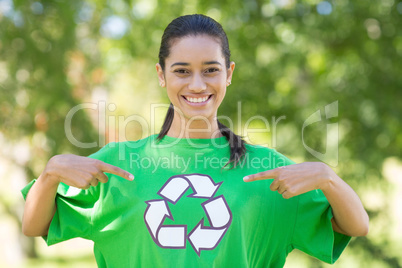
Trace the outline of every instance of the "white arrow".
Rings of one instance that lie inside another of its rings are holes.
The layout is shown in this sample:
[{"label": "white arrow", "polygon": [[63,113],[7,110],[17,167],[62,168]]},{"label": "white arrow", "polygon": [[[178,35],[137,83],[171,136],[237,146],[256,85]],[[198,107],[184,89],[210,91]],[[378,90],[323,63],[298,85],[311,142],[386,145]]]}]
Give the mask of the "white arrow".
[{"label": "white arrow", "polygon": [[144,218],[147,225],[154,239],[156,239],[156,233],[158,228],[163,222],[166,217],[167,217],[173,220],[167,204],[165,200],[151,200],[145,202],[149,205],[148,206],[146,210]]},{"label": "white arrow", "polygon": [[225,201],[223,196],[219,196],[211,201],[204,202],[203,204],[202,204],[209,219],[212,226],[217,228],[222,227],[228,224],[231,219],[231,215],[228,207]]},{"label": "white arrow", "polygon": [[162,226],[158,233],[158,240],[161,246],[167,248],[185,248],[186,238],[186,226]]},{"label": "white arrow", "polygon": [[159,195],[167,199],[173,203],[174,204],[176,203],[189,187],[189,184],[186,179],[185,179],[181,177],[174,177],[170,179],[169,179],[165,186],[158,192]]},{"label": "white arrow", "polygon": [[201,250],[205,249],[206,250],[210,250],[216,247],[220,240],[223,236],[227,228],[219,229],[214,229],[210,227],[203,227],[202,225],[203,221],[202,219],[199,223],[193,230],[189,235],[188,238],[191,244],[198,255],[200,256],[200,254]]},{"label": "white arrow", "polygon": [[195,193],[189,195],[189,197],[193,197],[208,198],[212,197],[219,187],[220,187],[221,183],[214,184],[214,183],[210,177],[205,175],[186,175],[185,177],[190,181]]}]

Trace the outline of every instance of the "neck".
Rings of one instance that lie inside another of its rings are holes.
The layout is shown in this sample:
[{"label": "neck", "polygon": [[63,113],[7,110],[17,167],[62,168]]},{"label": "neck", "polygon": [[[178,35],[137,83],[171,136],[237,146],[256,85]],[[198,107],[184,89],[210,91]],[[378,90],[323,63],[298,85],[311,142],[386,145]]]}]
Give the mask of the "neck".
[{"label": "neck", "polygon": [[182,116],[176,114],[176,111],[170,128],[168,132],[167,131],[167,136],[178,138],[189,138],[208,139],[222,137],[222,135],[219,129],[217,119],[215,115],[213,118],[204,118],[199,119],[193,118],[186,118]]}]

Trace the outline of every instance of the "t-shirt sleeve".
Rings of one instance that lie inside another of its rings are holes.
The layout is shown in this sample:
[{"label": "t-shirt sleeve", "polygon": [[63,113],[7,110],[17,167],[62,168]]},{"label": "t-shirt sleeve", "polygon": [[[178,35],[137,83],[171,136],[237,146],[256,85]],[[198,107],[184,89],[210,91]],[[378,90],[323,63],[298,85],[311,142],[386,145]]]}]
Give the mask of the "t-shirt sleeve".
[{"label": "t-shirt sleeve", "polygon": [[[86,190],[84,190],[69,186],[63,183],[60,183],[57,190],[56,199],[56,211],[49,227],[48,235],[43,237],[48,246],[74,238],[79,237],[92,240],[93,215],[99,196],[99,192],[100,182],[97,187],[91,187]],[[106,146],[88,157],[104,161],[108,155],[108,146]],[[25,199],[36,180],[33,180],[20,191]]]},{"label": "t-shirt sleeve", "polygon": [[334,263],[339,257],[350,241],[351,237],[333,231],[331,220],[333,218],[332,209],[322,191],[318,190],[314,190],[299,196],[298,206],[294,232],[292,240],[292,246],[310,255],[328,263]]}]

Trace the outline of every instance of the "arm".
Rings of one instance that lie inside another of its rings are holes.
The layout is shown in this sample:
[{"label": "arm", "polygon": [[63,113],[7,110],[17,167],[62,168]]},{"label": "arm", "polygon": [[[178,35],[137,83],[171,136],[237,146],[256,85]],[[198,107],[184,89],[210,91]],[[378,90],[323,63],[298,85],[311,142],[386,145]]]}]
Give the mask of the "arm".
[{"label": "arm", "polygon": [[50,223],[56,210],[55,202],[55,198],[57,190],[58,184],[56,180],[50,175],[44,172],[39,176],[39,177],[30,190],[27,196],[24,211],[22,222],[22,232],[27,236],[42,236],[47,235]]},{"label": "arm", "polygon": [[343,181],[330,167],[323,163],[317,162],[308,162],[304,163],[286,166],[262,172],[245,177],[244,181],[248,182],[256,180],[260,180],[272,178],[274,179],[270,187],[272,191],[277,191],[285,198],[290,198],[318,188],[323,192],[331,206],[333,211],[334,218],[332,219],[333,229],[338,232],[351,236],[365,236],[368,232],[369,221],[368,216],[359,198],[352,188]]},{"label": "arm", "polygon": [[332,208],[334,216],[332,220],[333,228],[337,232],[352,236],[364,236],[368,234],[369,228],[369,217],[357,195],[350,186],[346,183],[331,169],[325,164],[324,171],[324,177],[326,182],[322,185],[321,189],[326,197]]},{"label": "arm", "polygon": [[56,210],[55,199],[59,183],[62,182],[70,186],[82,189],[87,189],[91,186],[96,186],[99,181],[103,183],[108,182],[108,177],[103,173],[106,172],[116,174],[130,181],[134,179],[133,175],[117,167],[110,165],[99,160],[73,155],[58,155],[51,158],[47,164],[44,170],[32,187],[27,195],[22,223],[22,230],[25,235],[30,236],[40,236],[47,235],[50,224]]}]

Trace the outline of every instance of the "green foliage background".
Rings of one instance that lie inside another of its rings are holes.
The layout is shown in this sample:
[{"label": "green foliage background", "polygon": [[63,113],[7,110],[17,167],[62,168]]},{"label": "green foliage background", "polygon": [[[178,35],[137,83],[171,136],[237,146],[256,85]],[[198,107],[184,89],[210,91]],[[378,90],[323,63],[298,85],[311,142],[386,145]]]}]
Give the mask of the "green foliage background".
[{"label": "green foliage background", "polygon": [[[384,162],[391,161],[401,166],[402,135],[400,134],[402,109],[402,2],[391,0],[376,1],[342,0],[324,2],[313,0],[239,1],[182,1],[132,0],[52,1],[0,0],[0,76],[0,138],[7,144],[16,145],[23,141],[29,148],[29,158],[23,161],[3,153],[11,161],[24,170],[27,180],[37,177],[51,155],[69,152],[86,156],[100,148],[78,148],[67,139],[64,129],[64,120],[69,110],[80,103],[89,102],[99,88],[115,99],[118,114],[147,114],[146,110],[150,103],[161,101],[168,104],[167,95],[158,88],[154,65],[157,61],[160,38],[165,27],[175,17],[186,14],[199,13],[210,15],[222,24],[228,35],[233,59],[236,63],[234,78],[219,112],[237,122],[240,101],[242,122],[254,115],[260,115],[268,118],[286,116],[278,125],[278,137],[272,146],[293,159],[317,161],[303,146],[301,136],[302,125],[308,116],[332,102],[338,101],[339,113],[335,121],[339,123],[339,164],[334,168],[361,196],[371,217],[371,234],[367,237],[354,239],[350,246],[351,257],[362,267],[402,267],[401,242],[386,223],[392,224],[392,200],[386,198],[393,190],[392,178],[387,180],[384,175]],[[89,113],[79,111],[72,122],[72,133],[82,142],[99,140],[97,125]],[[306,135],[305,142],[314,148],[323,149],[326,141],[318,138],[325,135],[325,123]],[[4,196],[0,199],[6,212],[19,222],[22,202],[9,202]],[[125,31],[120,34],[107,28],[111,18],[123,24]],[[24,239],[26,256],[36,257],[35,244]],[[141,138],[136,126],[132,126],[124,133],[127,139]],[[308,267],[322,267],[322,263],[300,255]],[[254,136],[256,141],[273,138],[273,133]],[[330,14],[320,14],[320,7],[332,7]],[[373,204],[372,193],[383,201]]]}]

